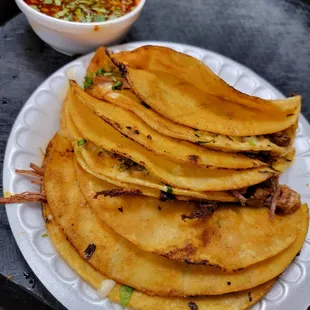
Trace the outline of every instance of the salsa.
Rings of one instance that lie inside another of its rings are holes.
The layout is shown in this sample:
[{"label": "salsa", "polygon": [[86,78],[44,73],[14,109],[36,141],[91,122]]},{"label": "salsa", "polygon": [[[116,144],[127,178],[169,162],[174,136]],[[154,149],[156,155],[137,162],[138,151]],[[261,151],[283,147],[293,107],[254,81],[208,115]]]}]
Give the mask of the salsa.
[{"label": "salsa", "polygon": [[24,0],[29,6],[38,11],[49,16],[68,21],[89,23],[94,22],[99,22],[111,20],[121,17],[133,10],[139,2],[138,0]]}]

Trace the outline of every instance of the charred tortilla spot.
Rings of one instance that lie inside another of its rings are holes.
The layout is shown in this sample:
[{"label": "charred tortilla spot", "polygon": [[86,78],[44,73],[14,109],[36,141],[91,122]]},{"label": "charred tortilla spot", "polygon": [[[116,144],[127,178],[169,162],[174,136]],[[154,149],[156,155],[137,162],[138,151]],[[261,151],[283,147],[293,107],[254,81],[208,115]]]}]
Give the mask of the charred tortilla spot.
[{"label": "charred tortilla spot", "polygon": [[126,126],[127,129],[130,130],[133,128],[130,126]]},{"label": "charred tortilla spot", "polygon": [[198,262],[194,261],[194,262],[187,259],[184,259],[184,263],[190,265],[205,265],[205,266],[209,265],[209,262],[207,260],[197,261]]},{"label": "charred tortilla spot", "polygon": [[162,210],[161,206],[158,206],[158,210],[161,211]]},{"label": "charred tortilla spot", "polygon": [[200,237],[202,245],[205,246],[211,241],[212,235],[211,237],[212,233],[210,231],[206,230],[204,230],[201,235]]},{"label": "charred tortilla spot", "polygon": [[119,128],[120,129],[122,129],[121,125],[119,123],[115,122],[114,121],[115,126]]},{"label": "charred tortilla spot", "polygon": [[140,134],[139,130],[134,130],[134,134],[140,135],[138,134]]},{"label": "charred tortilla spot", "polygon": [[197,250],[197,248],[195,247],[190,243],[185,246],[186,247],[180,248],[178,248],[171,251],[164,255],[166,258],[173,259],[178,259],[185,256],[187,257],[193,255]]},{"label": "charred tortilla spot", "polygon": [[192,212],[188,215],[185,214],[181,215],[181,219],[184,221],[187,219],[200,219],[210,215],[213,214],[213,213],[217,207],[217,204],[214,202],[207,202],[199,205],[197,210],[193,212]]},{"label": "charred tortilla spot", "polygon": [[85,249],[84,254],[86,259],[89,260],[90,260],[94,253],[96,249],[96,245],[94,243],[90,243],[92,244],[89,244],[87,248]]},{"label": "charred tortilla spot", "polygon": [[121,189],[116,189],[106,190],[98,192],[94,195],[94,199],[96,199],[100,196],[109,197],[128,196],[131,196],[142,195],[142,194],[141,190],[137,189],[131,189],[119,188]]},{"label": "charred tortilla spot", "polygon": [[142,104],[145,108],[150,109],[152,108],[147,104],[143,102],[142,103]]},{"label": "charred tortilla spot", "polygon": [[118,209],[122,214],[123,212],[123,207],[121,207],[119,208]]},{"label": "charred tortilla spot", "polygon": [[274,172],[270,171],[259,171],[260,174],[268,174],[272,176],[274,175]]},{"label": "charred tortilla spot", "polygon": [[231,285],[231,282],[227,282],[227,285]]},{"label": "charred tortilla spot", "polygon": [[189,302],[188,305],[190,309],[191,310],[198,310],[198,305],[194,302]]},{"label": "charred tortilla spot", "polygon": [[153,138],[149,135],[147,135],[147,138],[151,140]]},{"label": "charred tortilla spot", "polygon": [[253,298],[252,300],[252,295],[250,291],[248,294],[248,298],[249,302],[252,302]]},{"label": "charred tortilla spot", "polygon": [[189,155],[188,157],[191,162],[196,163],[198,162],[199,157],[196,155]]}]

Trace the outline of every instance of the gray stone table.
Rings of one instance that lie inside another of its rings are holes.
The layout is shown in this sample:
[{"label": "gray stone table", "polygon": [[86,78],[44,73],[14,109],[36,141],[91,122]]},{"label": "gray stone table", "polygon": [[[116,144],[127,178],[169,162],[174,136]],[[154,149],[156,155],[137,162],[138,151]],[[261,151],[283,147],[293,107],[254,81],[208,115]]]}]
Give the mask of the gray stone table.
[{"label": "gray stone table", "polygon": [[[149,40],[180,42],[209,49],[231,58],[249,67],[271,83],[286,95],[293,93],[301,94],[304,98],[303,113],[309,120],[310,116],[310,28],[310,6],[308,1],[286,0],[147,0],[143,14],[126,38],[126,42]],[[5,147],[12,125],[21,108],[36,87],[53,72],[73,59],[59,54],[41,41],[32,31],[24,16],[20,14],[3,25],[0,30],[0,166],[1,173]],[[36,299],[45,301],[45,305],[37,302],[32,309],[48,309],[49,305],[55,309],[64,309],[46,290],[35,277],[26,263],[17,247],[9,227],[4,207],[0,205],[0,305],[6,309],[28,309]],[[9,282],[5,277],[9,276],[14,276]]]}]

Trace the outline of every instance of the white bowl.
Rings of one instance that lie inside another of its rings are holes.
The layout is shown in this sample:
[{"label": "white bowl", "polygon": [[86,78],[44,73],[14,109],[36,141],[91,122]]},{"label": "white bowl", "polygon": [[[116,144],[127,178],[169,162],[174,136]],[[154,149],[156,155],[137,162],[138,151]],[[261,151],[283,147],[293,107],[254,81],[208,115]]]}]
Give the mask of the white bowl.
[{"label": "white bowl", "polygon": [[114,44],[119,42],[124,38],[131,27],[140,15],[146,0],[141,0],[136,8],[128,14],[116,19],[103,22],[85,23],[65,21],[46,15],[35,10],[25,3],[24,0],[15,0],[18,6],[25,15],[34,31],[42,40],[58,51],[66,55],[83,54],[93,51],[100,46]]}]

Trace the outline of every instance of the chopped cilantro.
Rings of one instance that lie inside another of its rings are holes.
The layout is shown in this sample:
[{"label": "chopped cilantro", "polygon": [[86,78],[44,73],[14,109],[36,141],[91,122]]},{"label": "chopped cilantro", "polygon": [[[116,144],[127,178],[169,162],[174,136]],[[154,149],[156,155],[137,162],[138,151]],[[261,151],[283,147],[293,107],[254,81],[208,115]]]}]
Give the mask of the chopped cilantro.
[{"label": "chopped cilantro", "polygon": [[55,5],[60,6],[61,6],[61,0],[54,0]]},{"label": "chopped cilantro", "polygon": [[48,235],[49,234],[45,233],[40,236],[43,238],[48,237]]},{"label": "chopped cilantro", "polygon": [[218,223],[218,227],[221,228],[222,226],[222,222],[219,218]]},{"label": "chopped cilantro", "polygon": [[96,71],[95,75],[96,73],[96,76],[103,76],[105,72],[106,71],[102,68],[100,68]]},{"label": "chopped cilantro", "polygon": [[116,90],[122,89],[121,88],[123,84],[123,82],[121,81],[117,81],[113,84],[112,89],[113,91]]},{"label": "chopped cilantro", "polygon": [[86,144],[86,140],[84,139],[82,139],[77,142],[78,146],[82,146],[82,145]]},{"label": "chopped cilantro", "polygon": [[43,3],[46,4],[53,4],[53,0],[44,0]]},{"label": "chopped cilantro", "polygon": [[[111,76],[115,73],[108,71],[104,70],[106,69],[101,68],[97,70],[95,74],[97,76]],[[117,81],[115,77],[113,77],[115,82],[116,81]]]},{"label": "chopped cilantro", "polygon": [[54,17],[59,18],[59,17],[63,17],[70,11],[67,9],[63,9],[65,10],[62,10],[55,14]]},{"label": "chopped cilantro", "polygon": [[36,6],[38,5],[31,5],[29,6],[35,10],[39,11],[38,7]]},{"label": "chopped cilantro", "polygon": [[132,294],[134,290],[133,288],[125,285],[122,285],[120,288],[120,297],[121,305],[125,307],[127,306],[131,298]]},{"label": "chopped cilantro", "polygon": [[252,146],[256,146],[256,141],[252,138],[248,138],[248,143]]},{"label": "chopped cilantro", "polygon": [[99,22],[106,21],[106,17],[102,16],[95,16],[94,18],[94,22]]},{"label": "chopped cilantro", "polygon": [[84,89],[86,89],[93,85],[94,84],[93,80],[94,79],[88,76],[85,76],[84,83]]},{"label": "chopped cilantro", "polygon": [[173,192],[173,188],[169,185],[166,185],[167,189],[166,192],[170,194],[174,193]]}]

